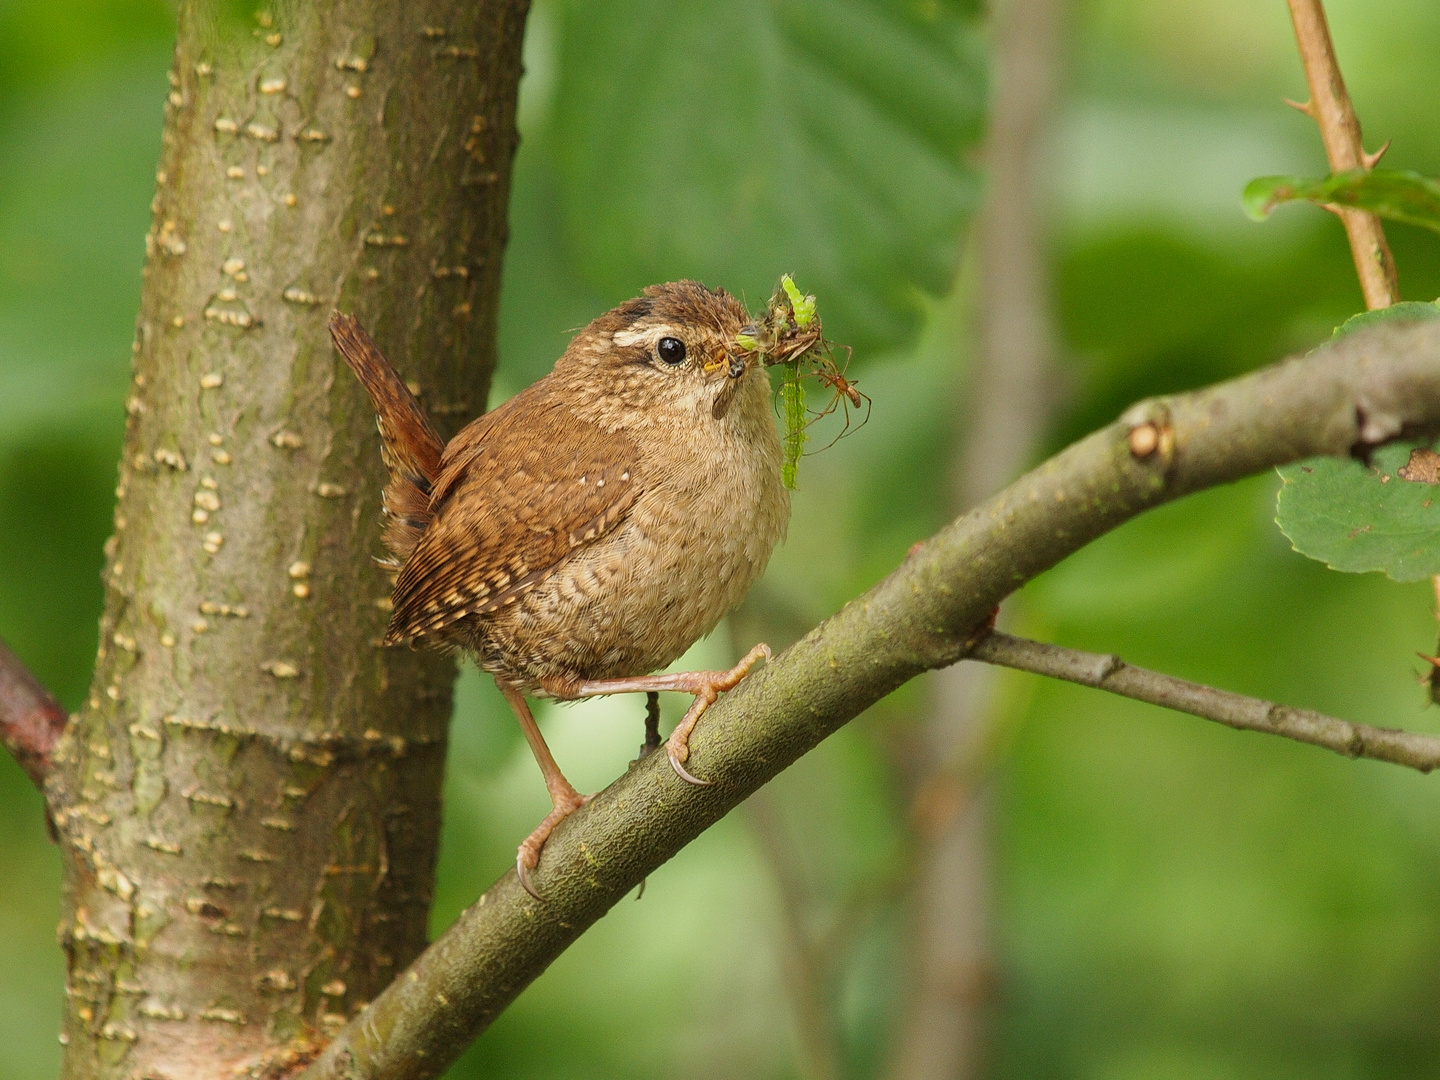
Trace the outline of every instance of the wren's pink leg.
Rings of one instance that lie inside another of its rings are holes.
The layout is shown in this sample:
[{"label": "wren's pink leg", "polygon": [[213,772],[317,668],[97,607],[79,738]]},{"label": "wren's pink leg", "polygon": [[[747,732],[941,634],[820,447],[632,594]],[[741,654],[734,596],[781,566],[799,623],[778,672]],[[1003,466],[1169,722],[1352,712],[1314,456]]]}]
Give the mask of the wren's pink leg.
[{"label": "wren's pink leg", "polygon": [[553,809],[517,849],[517,875],[522,886],[537,900],[542,899],[530,882],[529,873],[537,866],[541,849],[555,827],[566,817],[588,801],[589,797],[580,795],[562,774],[541,734],[525,699],[521,692],[497,680],[497,684],[514,711],[527,741],[540,767],[553,803]]},{"label": "wren's pink leg", "polygon": [[707,708],[717,700],[720,693],[733,689],[762,657],[768,661],[772,655],[769,646],[762,643],[757,645],[737,664],[727,671],[701,671],[584,682],[571,696],[578,698],[632,692],[677,691],[696,695],[693,703],[666,742],[667,755],[673,769],[683,779],[695,785],[707,785],[712,782],[692,776],[682,765],[689,757],[688,741],[695,724]]}]

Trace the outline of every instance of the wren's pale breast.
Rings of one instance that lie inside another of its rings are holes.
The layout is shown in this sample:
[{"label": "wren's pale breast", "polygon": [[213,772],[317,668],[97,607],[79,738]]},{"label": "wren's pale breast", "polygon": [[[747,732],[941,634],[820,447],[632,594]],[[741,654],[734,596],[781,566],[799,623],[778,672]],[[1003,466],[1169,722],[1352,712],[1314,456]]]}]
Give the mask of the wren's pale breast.
[{"label": "wren's pale breast", "polygon": [[446,448],[432,498],[434,515],[397,581],[391,638],[429,635],[475,653],[480,666],[521,691],[566,697],[583,681],[641,675],[669,665],[743,599],[785,531],[789,509],[767,375],[758,362],[731,354],[747,314],[730,296],[689,281],[659,286],[596,320],[576,337],[551,374],[466,429]]}]

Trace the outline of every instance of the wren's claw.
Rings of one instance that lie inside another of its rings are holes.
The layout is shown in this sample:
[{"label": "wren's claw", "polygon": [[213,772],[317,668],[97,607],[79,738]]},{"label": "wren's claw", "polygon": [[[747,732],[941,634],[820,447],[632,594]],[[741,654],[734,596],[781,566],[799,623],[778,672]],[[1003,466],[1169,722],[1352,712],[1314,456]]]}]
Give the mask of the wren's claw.
[{"label": "wren's claw", "polygon": [[552,831],[563,820],[589,800],[592,796],[581,796],[572,788],[567,792],[561,792],[558,796],[552,792],[553,809],[518,848],[516,867],[517,876],[522,886],[533,897],[538,900],[543,899],[530,882],[530,873],[537,867],[541,850]]},{"label": "wren's claw", "polygon": [[[696,777],[685,769],[678,758],[676,750],[667,745],[667,758],[674,772],[683,780],[695,786],[709,786],[714,782]],[[688,745],[680,748],[688,752]]]},{"label": "wren's claw", "polygon": [[[538,864],[538,853],[532,854],[522,846],[517,855],[516,870],[518,879],[525,891],[537,900],[544,900],[531,883],[529,875],[534,866]],[[533,861],[527,867],[527,857]]]},{"label": "wren's claw", "polygon": [[710,785],[712,781],[697,778],[682,766],[689,756],[689,738],[701,715],[717,700],[720,693],[733,689],[762,657],[769,662],[771,651],[768,645],[761,643],[752,648],[741,661],[727,672],[697,672],[685,673],[686,685],[674,687],[695,694],[695,699],[690,708],[666,741],[667,756],[672,768],[681,779],[698,786]]}]

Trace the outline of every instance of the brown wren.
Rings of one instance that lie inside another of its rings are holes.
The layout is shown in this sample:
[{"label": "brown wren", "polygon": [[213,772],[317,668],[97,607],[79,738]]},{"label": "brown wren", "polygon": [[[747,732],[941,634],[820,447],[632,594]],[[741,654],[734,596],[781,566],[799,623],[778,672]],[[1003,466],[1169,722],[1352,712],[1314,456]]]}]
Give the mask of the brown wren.
[{"label": "brown wren", "polygon": [[786,530],[789,511],[768,379],[759,355],[739,349],[734,339],[750,322],[744,307],[726,292],[683,281],[660,285],[600,316],[575,336],[551,372],[442,444],[414,396],[354,318],[337,313],[330,319],[333,341],[374,402],[390,480],[384,492],[384,539],[397,575],[386,643],[414,641],[468,653],[491,675],[514,710],[548,787],[554,809],[518,848],[517,873],[526,890],[543,845],[556,824],[586,801],[562,774],[538,730],[524,695],[567,700],[625,692],[670,690],[694,694],[694,702],[665,745],[675,772],[690,783],[704,783],[685,770],[690,734],[703,711],[771,652],[761,643],[730,671],[648,674],[673,662],[742,600]]}]

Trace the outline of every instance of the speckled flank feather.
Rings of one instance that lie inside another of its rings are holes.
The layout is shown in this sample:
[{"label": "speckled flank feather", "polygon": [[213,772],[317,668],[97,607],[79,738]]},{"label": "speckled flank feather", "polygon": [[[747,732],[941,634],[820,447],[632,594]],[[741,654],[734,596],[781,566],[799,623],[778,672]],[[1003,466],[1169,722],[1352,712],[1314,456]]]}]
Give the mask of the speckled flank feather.
[{"label": "speckled flank feather", "polygon": [[631,438],[566,415],[563,402],[555,400],[555,386],[542,381],[462,430],[447,448],[433,496],[434,519],[398,578],[387,642],[439,632],[465,616],[485,614],[514,601],[570,553],[608,533],[623,518],[637,495],[638,483],[633,471],[639,454]]}]

